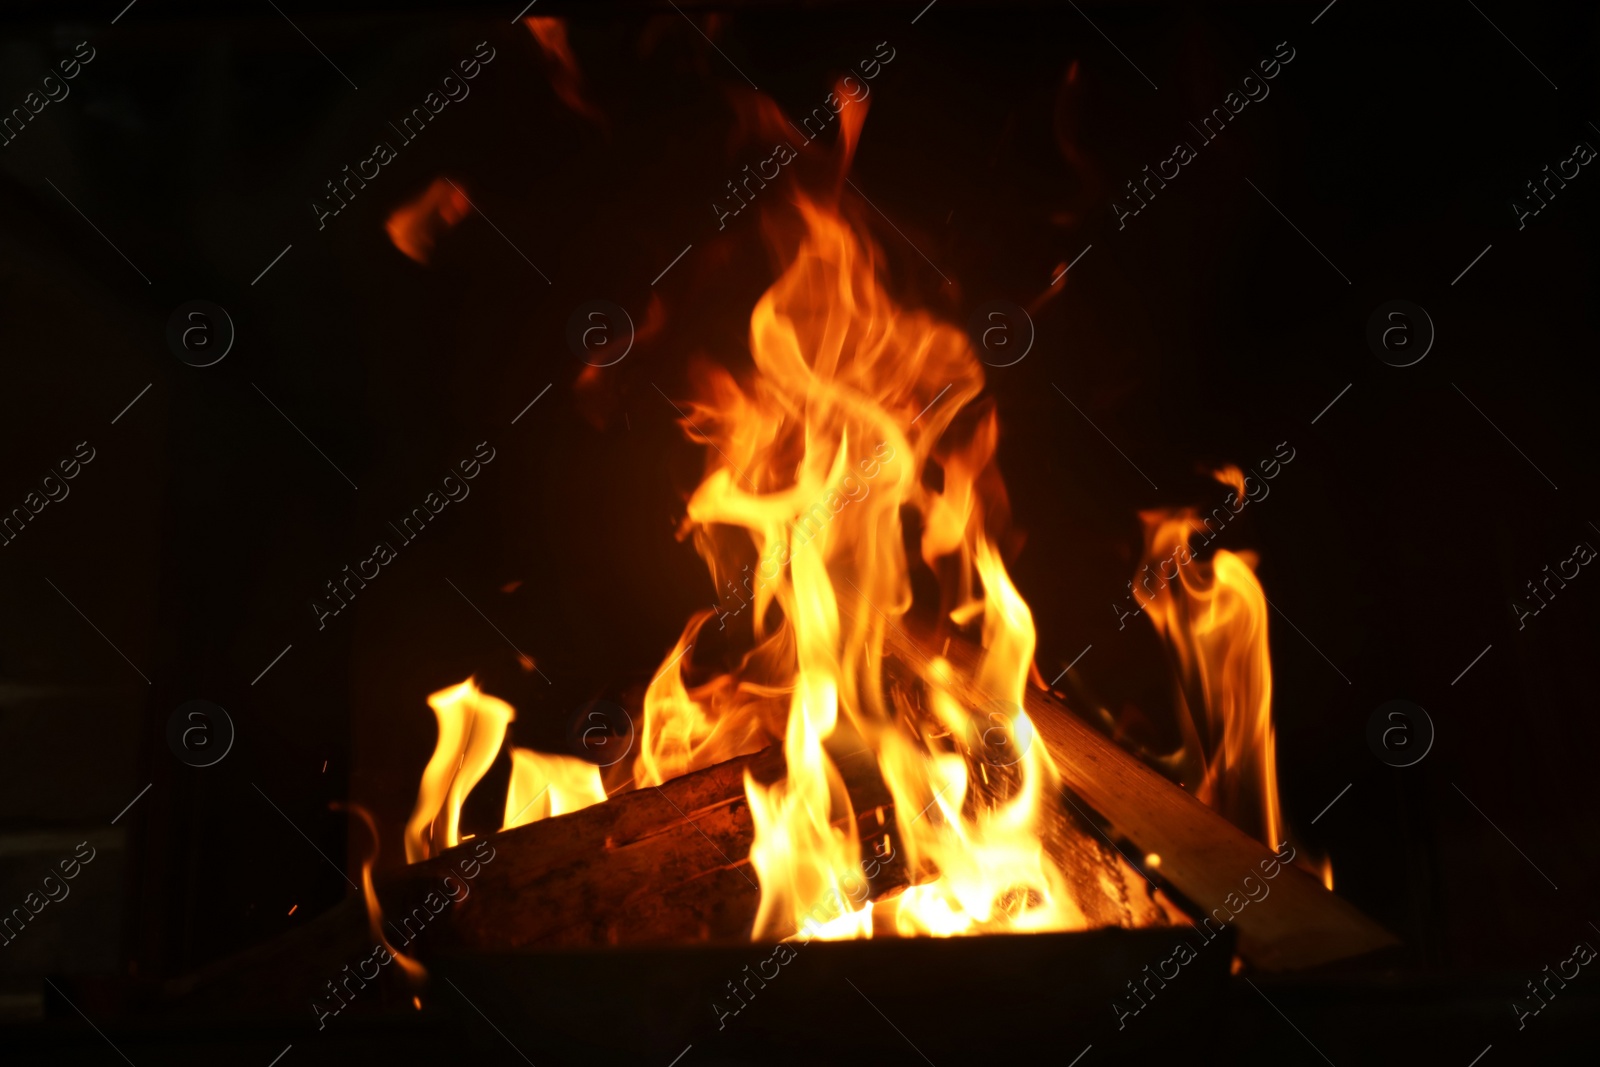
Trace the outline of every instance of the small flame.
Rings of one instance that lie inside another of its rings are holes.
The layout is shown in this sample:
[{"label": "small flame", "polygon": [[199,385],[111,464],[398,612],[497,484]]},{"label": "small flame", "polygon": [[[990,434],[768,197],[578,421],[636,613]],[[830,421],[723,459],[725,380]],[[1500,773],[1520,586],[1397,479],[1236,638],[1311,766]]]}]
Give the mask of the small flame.
[{"label": "small flame", "polygon": [[374,819],[364,806],[355,803],[345,804],[335,802],[330,805],[334,810],[347,810],[361,819],[368,831],[372,842],[372,849],[362,862],[362,890],[368,914],[370,933],[388,952],[411,980],[418,981],[427,978],[427,971],[420,962],[396,949],[388,940],[382,929],[382,908],[377,896],[372,876],[372,871],[379,852],[379,837]]},{"label": "small flame", "polygon": [[407,862],[413,863],[459,843],[460,808],[470,791],[488,769],[500,751],[508,724],[515,718],[513,706],[480,691],[471,677],[460,684],[432,693],[427,699],[437,718],[439,731],[435,751],[422,774],[416,806],[405,830]]},{"label": "small flame", "polygon": [[[416,805],[405,832],[408,862],[415,862],[474,837],[460,832],[460,814],[463,803],[500,753],[509,723],[516,719],[513,706],[478,689],[472,677],[461,683],[430,695],[427,700],[438,718],[439,734],[434,753],[423,772]],[[513,746],[502,830],[584,808],[606,800],[598,766],[574,757],[543,753]]]},{"label": "small flame", "polygon": [[556,17],[529,16],[523,20],[539,45],[552,86],[557,95],[570,110],[603,126],[606,122],[603,114],[587,99],[580,67],[568,41],[566,20]]},{"label": "small flame", "polygon": [[580,809],[606,800],[598,766],[570,756],[547,754],[514,746],[511,751],[512,767],[507,792],[503,830]]},{"label": "small flame", "polygon": [[390,215],[386,228],[396,248],[421,265],[427,263],[438,240],[465,217],[470,205],[464,193],[445,177],[438,177],[416,198],[403,204]]}]

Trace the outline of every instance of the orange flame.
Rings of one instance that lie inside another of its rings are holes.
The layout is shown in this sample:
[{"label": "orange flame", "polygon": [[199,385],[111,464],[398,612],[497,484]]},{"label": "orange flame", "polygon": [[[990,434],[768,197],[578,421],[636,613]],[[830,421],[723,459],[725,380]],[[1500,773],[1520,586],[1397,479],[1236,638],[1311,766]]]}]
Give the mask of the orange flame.
[{"label": "orange flame", "polygon": [[[1253,553],[1218,549],[1208,561],[1197,558],[1190,550],[1190,535],[1204,532],[1198,511],[1185,508],[1141,512],[1145,527],[1144,580],[1137,587],[1150,599],[1139,601],[1174,656],[1178,677],[1177,702],[1184,745],[1173,761],[1180,779],[1200,800],[1270,847],[1277,848],[1288,834],[1279,803],[1272,705],[1272,674],[1268,637],[1268,607]],[[1237,501],[1245,500],[1245,479],[1239,468],[1227,466],[1214,473],[1218,481],[1234,490]],[[1331,889],[1332,864],[1308,859],[1307,863]]]},{"label": "orange flame", "polygon": [[604,116],[586,97],[582,74],[568,40],[566,20],[555,17],[529,16],[523,20],[535,38],[541,50],[552,87],[557,95],[570,110],[601,125],[605,124]]},{"label": "orange flame", "polygon": [[418,197],[403,204],[392,213],[385,226],[396,248],[419,264],[427,263],[439,238],[465,217],[470,205],[465,195],[445,177],[438,177]]},{"label": "orange flame", "polygon": [[370,933],[402,968],[411,980],[425,979],[428,973],[421,963],[396,949],[387,938],[382,928],[382,910],[372,877],[372,871],[379,852],[379,837],[374,819],[366,808],[356,803],[342,804],[336,802],[331,805],[335,810],[347,809],[361,819],[369,832],[372,842],[372,849],[362,863],[362,890],[368,914]]},{"label": "orange flame", "polygon": [[[877,752],[915,887],[881,907],[887,928],[905,934],[1080,928],[1087,924],[1042,844],[1040,821],[1055,795],[1055,765],[1020,708],[1034,650],[1032,615],[1008,577],[988,530],[1005,522],[1005,500],[994,459],[998,430],[991,409],[966,420],[977,427],[945,434],[984,387],[982,371],[961,330],[894,303],[877,279],[879,251],[862,241],[834,208],[798,195],[803,234],[793,260],[752,312],[749,337],[756,375],[744,384],[719,367],[700,369],[700,394],[682,423],[690,438],[708,445],[708,473],[687,504],[687,525],[718,586],[742,579],[752,646],[732,672],[690,687],[690,651],[714,612],[696,613],[646,694],[636,781],[643,786],[782,739],[788,776],[770,786],[745,778],[756,833],[750,856],[763,888],[754,938],[872,936],[875,908],[858,895],[818,919],[818,904],[860,884],[861,842],[834,755],[865,747]],[[885,636],[913,607],[909,568],[902,546],[902,506],[922,514],[924,560],[955,579],[945,598],[959,621],[981,620],[985,654],[977,680],[1004,707],[1018,756],[1002,767],[985,768],[969,743],[993,711],[961,704],[942,661],[921,665],[919,692],[890,686],[883,670]],[[935,493],[920,477],[926,465],[943,467],[944,489]],[[849,154],[860,117],[845,126],[840,153]]]},{"label": "orange flame", "polygon": [[460,842],[459,823],[462,803],[499,753],[508,724],[516,717],[512,705],[481,692],[472,677],[459,684],[433,693],[427,699],[438,720],[439,733],[434,754],[424,770],[419,787],[417,803],[405,831],[407,862],[414,863]]},{"label": "orange flame", "polygon": [[[867,113],[864,105],[843,110],[819,197],[800,189],[761,200],[764,230],[786,266],[751,312],[748,341],[754,372],[743,377],[706,362],[692,367],[695,399],[678,408],[686,437],[707,447],[705,476],[688,501],[681,529],[707,563],[720,606],[693,614],[646,690],[631,783],[639,789],[780,742],[787,774],[771,784],[744,777],[755,834],[749,856],[762,890],[752,938],[853,937],[1083,929],[1088,922],[1044,839],[1062,788],[1056,762],[1023,708],[1026,685],[1036,683],[1034,619],[1002,561],[1010,508],[998,467],[999,425],[992,402],[981,401],[984,373],[962,330],[893,301],[880,280],[882,252],[847,221],[837,201]],[[1146,607],[1177,655],[1193,699],[1184,705],[1200,796],[1275,845],[1282,828],[1276,793],[1264,598],[1247,556],[1219,552]],[[479,692],[470,680],[429,697],[441,729],[406,835],[408,860],[457,843],[461,802],[498,753],[514,709]],[[903,651],[914,597],[905,543],[904,515],[919,519],[921,560],[939,580],[939,628],[976,628],[984,651],[973,679],[958,679],[940,656],[886,670],[888,635]],[[886,839],[903,863],[911,887],[885,900],[863,891],[863,843],[838,759],[870,751],[893,800],[894,831]],[[575,759],[514,749],[504,824],[507,828],[604,801],[598,769]],[[559,19],[526,19],[544,51],[568,73],[553,79],[567,104],[583,112],[577,69]],[[1178,546],[1191,512],[1147,513],[1147,557]],[[719,644],[741,649],[730,669],[709,675],[693,655],[712,621],[723,631],[735,629]],[[738,98],[751,126],[784,139],[778,108],[760,95]]]}]

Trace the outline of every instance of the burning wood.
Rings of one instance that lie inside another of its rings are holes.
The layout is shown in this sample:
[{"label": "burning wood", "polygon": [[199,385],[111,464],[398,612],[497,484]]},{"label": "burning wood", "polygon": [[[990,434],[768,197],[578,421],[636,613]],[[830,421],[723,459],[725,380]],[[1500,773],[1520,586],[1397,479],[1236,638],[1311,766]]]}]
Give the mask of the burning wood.
[{"label": "burning wood", "polygon": [[[1238,953],[1248,963],[1265,970],[1294,970],[1380,950],[1396,944],[1396,938],[1300,869],[1284,868],[1274,887],[1270,904],[1249,906],[1242,879],[1277,868],[1273,850],[1257,841],[1058,704],[1050,694],[1031,689],[1026,694],[1025,711],[1059,758],[1063,783],[1110,823],[1115,832],[1146,852],[1160,855],[1159,874],[1212,921],[1236,926],[1239,932]],[[969,646],[953,641],[947,652],[960,680],[979,654]],[[965,680],[957,685],[969,700],[982,701],[983,691]],[[894,648],[910,641],[902,635],[893,635]]]},{"label": "burning wood", "polygon": [[[746,779],[765,784],[783,777],[784,753],[776,746],[555,818],[544,819],[492,837],[494,863],[484,863],[473,894],[457,903],[426,939],[428,951],[576,948],[602,945],[747,940],[760,903],[760,889],[748,856],[756,831],[746,793]],[[818,936],[871,901],[891,899],[907,886],[909,875],[893,836],[897,817],[874,760],[865,752],[840,758],[837,765],[858,815],[854,828],[867,858],[835,888],[805,902],[799,921],[783,937],[810,930]],[[1051,835],[1070,884],[1086,902],[1095,925],[1146,926],[1161,921],[1159,908],[1142,894],[1139,875],[1078,819],[1063,816]],[[377,887],[385,915],[402,922],[465,856],[484,846],[479,838],[407,867]]]},{"label": "burning wood", "polygon": [[[681,536],[692,536],[718,588],[755,564],[760,579],[728,640],[744,642],[733,668],[710,676],[692,655],[715,611],[695,612],[645,692],[630,791],[603,802],[598,770],[564,756],[518,758],[503,826],[537,820],[495,838],[507,856],[449,922],[451,943],[476,948],[525,948],[690,940],[871,937],[1053,931],[1164,923],[1163,906],[1063,790],[1067,786],[1141,849],[1162,856],[1161,873],[1192,903],[1240,929],[1240,953],[1263,968],[1305,966],[1387,944],[1389,937],[1301,873],[1287,870],[1269,905],[1246,907],[1235,886],[1277,860],[1259,843],[1073,716],[1036,687],[1033,616],[1002,561],[1010,508],[997,463],[999,426],[978,359],[960,330],[893,301],[878,278],[879,253],[848,221],[837,194],[865,119],[866,103],[841,113],[837,154],[825,164],[827,196],[795,191],[796,213],[765,215],[770,241],[789,265],[752,311],[749,339],[754,372],[741,378],[715,365],[696,369],[697,399],[678,409],[686,436],[707,446],[707,474],[688,502]],[[1202,796],[1274,842],[1279,831],[1262,590],[1239,556],[1221,552],[1186,596],[1212,606],[1227,591],[1240,625],[1201,626],[1173,598],[1147,605],[1184,662],[1238,660],[1243,666],[1192,685],[1191,734],[1204,730]],[[459,841],[460,804],[500,749],[511,709],[468,684],[433,696],[441,733],[407,832],[408,859],[448,858]],[[906,637],[913,598],[904,516],[915,515],[922,560],[941,582],[938,629],[975,632],[932,653]],[[418,862],[389,887],[401,902],[437,872]],[[782,116],[767,102],[750,110],[762,136],[782,134]],[[830,489],[871,470],[871,493]],[[1180,536],[1154,517],[1161,540]]]},{"label": "burning wood", "polygon": [[[498,835],[491,840],[497,862],[485,865],[472,899],[459,902],[429,936],[428,949],[546,949],[747,938],[761,897],[748,858],[757,830],[746,795],[746,780],[761,786],[781,778],[787,765],[777,746]],[[1374,951],[1395,943],[1391,936],[1290,863],[1294,855],[1266,848],[1069,712],[1046,692],[1028,690],[1025,707],[1040,744],[1057,753],[1063,783],[1141,850],[1160,853],[1160,876],[1201,912],[1203,932],[1236,926],[1241,957],[1264,970],[1296,969]],[[771,935],[778,939],[806,932],[822,937],[865,910],[878,934],[893,932],[892,919],[914,876],[893,836],[901,816],[870,752],[856,752],[837,761],[867,860],[804,904],[793,927]],[[1071,804],[1053,811],[1043,834],[1048,851],[1091,926],[1148,926],[1168,921],[1140,875]],[[481,839],[412,865],[377,887],[386,914],[404,918]],[[944,647],[954,696],[979,707],[993,702],[971,679],[982,651],[960,640]],[[900,630],[887,635],[887,674],[898,681],[927,653]],[[1270,897],[1251,887],[1272,878]]]}]

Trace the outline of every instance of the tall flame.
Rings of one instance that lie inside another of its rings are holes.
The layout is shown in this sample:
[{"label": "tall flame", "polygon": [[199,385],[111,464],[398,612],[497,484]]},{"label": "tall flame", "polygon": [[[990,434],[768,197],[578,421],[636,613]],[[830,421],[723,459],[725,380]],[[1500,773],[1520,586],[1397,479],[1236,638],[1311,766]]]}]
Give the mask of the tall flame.
[{"label": "tall flame", "polygon": [[[781,739],[788,776],[770,785],[745,778],[756,833],[749,859],[760,877],[762,896],[753,938],[872,936],[873,908],[857,897],[827,921],[816,922],[817,904],[861,883],[862,843],[835,756],[865,748],[877,753],[915,886],[883,907],[887,926],[904,933],[952,934],[994,929],[1064,929],[1086,925],[1041,842],[1039,819],[1054,795],[1055,767],[1020,709],[1036,640],[1030,612],[1007,575],[988,530],[1006,517],[994,458],[997,430],[991,409],[954,425],[983,387],[982,369],[959,329],[894,304],[877,279],[877,254],[834,209],[801,194],[797,205],[803,230],[795,257],[751,313],[749,342],[756,373],[743,383],[719,367],[699,367],[699,396],[682,422],[688,437],[708,445],[708,474],[688,501],[687,524],[718,585],[728,584],[740,600],[738,628],[753,644],[733,671],[694,688],[686,682],[693,645],[716,611],[696,614],[647,692],[636,782],[646,785]],[[949,668],[933,661],[918,666],[920,689],[891,686],[884,674],[885,636],[911,609],[912,591],[903,542],[902,507],[922,515],[924,560],[954,581],[946,602],[960,622],[982,617],[981,688],[1009,709],[1008,727],[1031,740],[1009,766],[985,769],[969,743],[991,711],[963,706],[944,682]],[[929,466],[943,472],[942,490],[923,484]]]},{"label": "tall flame", "polygon": [[[1270,847],[1276,848],[1288,835],[1278,796],[1275,735],[1272,714],[1273,681],[1268,638],[1268,604],[1256,572],[1255,554],[1217,549],[1209,559],[1199,559],[1190,549],[1190,536],[1204,532],[1198,512],[1189,508],[1141,512],[1145,533],[1143,580],[1135,590],[1151,622],[1174,656],[1178,680],[1177,705],[1184,744],[1175,761],[1179,778],[1203,802]],[[1232,466],[1217,470],[1215,477],[1245,499],[1244,476]],[[1331,864],[1310,861],[1331,889]]]}]

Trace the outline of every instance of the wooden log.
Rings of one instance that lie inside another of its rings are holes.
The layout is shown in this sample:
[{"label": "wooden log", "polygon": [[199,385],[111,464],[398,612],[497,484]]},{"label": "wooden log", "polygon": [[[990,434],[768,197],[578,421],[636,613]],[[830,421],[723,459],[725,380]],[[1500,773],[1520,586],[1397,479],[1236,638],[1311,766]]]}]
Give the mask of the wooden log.
[{"label": "wooden log", "polygon": [[[487,839],[494,859],[482,863],[465,896],[439,911],[441,922],[433,922],[427,895],[432,892],[434,907],[444,898],[443,879],[450,874],[461,883],[460,867],[480,846],[472,840],[390,875],[378,887],[390,940],[404,952],[415,939],[428,951],[560,949],[615,944],[645,944],[746,940],[760,900],[759,882],[747,859],[754,829],[743,786],[746,770],[763,783],[784,775],[782,749],[774,747],[670,780],[659,787],[629,791],[582,810],[498,833]],[[862,818],[862,837],[880,832],[871,810],[890,801],[869,756],[841,761],[841,771]]]},{"label": "wooden log", "polygon": [[[376,889],[383,912],[382,934],[391,947],[426,961],[436,954],[455,952],[537,952],[616,945],[746,944],[760,899],[758,881],[747,859],[754,831],[744,793],[745,771],[766,784],[786,773],[781,749],[774,747],[673,779],[660,787],[623,793],[602,804],[477,839],[378,878]],[[176,1017],[244,1019],[306,1012],[311,1003],[333,1006],[328,987],[373,955],[375,940],[362,896],[354,894],[306,926],[164,985],[160,1007]],[[1069,811],[1053,814],[1050,849],[1093,927],[1151,926],[1162,920],[1138,876],[1091,827]],[[855,806],[864,855],[895,829],[894,813],[871,753],[862,751],[836,759]],[[389,967],[378,991],[354,998],[357,1015],[408,1006],[413,988]],[[905,886],[908,877],[896,854],[871,882],[871,894],[879,900]]]},{"label": "wooden log", "polygon": [[[1213,925],[1226,914],[1238,932],[1238,954],[1253,966],[1266,971],[1298,970],[1395,946],[1399,939],[1298,868],[1273,862],[1273,852],[1077,717],[1051,694],[1028,687],[1024,706],[1039,735],[1047,744],[1068,788],[1108,822],[1113,832],[1145,852],[1160,855],[1160,875],[1203,912],[1216,915]],[[941,653],[952,665],[956,692],[976,708],[997,697],[979,689],[977,668],[983,651],[971,643],[953,638]],[[894,653],[912,662],[928,662],[929,652],[904,633],[891,629],[887,640]],[[1268,886],[1268,896],[1249,903],[1243,879]],[[1270,881],[1263,881],[1263,871],[1279,871]],[[1226,902],[1231,898],[1245,906],[1233,909]]]},{"label": "wooden log", "polygon": [[[747,859],[754,832],[743,784],[746,771],[766,783],[785,774],[782,751],[774,746],[575,812],[488,836],[379,878],[377,889],[389,942],[411,955],[447,951],[538,951],[613,946],[747,941],[760,897],[758,881]],[[1078,904],[1093,926],[1146,926],[1163,921],[1141,878],[1084,813],[1089,809],[1107,819],[1113,833],[1162,858],[1161,876],[1203,911],[1243,897],[1245,876],[1260,877],[1271,852],[1067,711],[1052,695],[1029,690],[1026,708],[1080,804],[1048,813],[1047,849],[1064,871]],[[1271,894],[1234,914],[1241,956],[1264,971],[1303,968],[1393,945],[1396,939],[1304,873],[1284,866],[1270,882]],[[329,975],[372,944],[362,900],[354,896],[306,930],[174,984],[167,992],[187,1007],[231,1004],[227,989],[274,974],[269,986],[300,997],[319,994]],[[892,805],[870,752],[836,758],[854,803],[864,850],[895,827]],[[975,681],[980,649],[954,640],[943,653],[955,668],[953,687],[975,708],[990,701]],[[928,653],[903,634],[890,633],[890,684],[904,686]],[[906,885],[905,869],[891,862],[871,887],[877,899]],[[486,841],[494,856],[466,879],[461,867]]]},{"label": "wooden log", "polygon": [[[498,833],[487,839],[494,859],[477,866],[466,896],[446,906],[444,878],[451,875],[460,886],[462,864],[482,846],[471,841],[387,877],[378,887],[389,939],[403,952],[455,950],[498,951],[748,940],[760,899],[759,881],[748,860],[754,830],[742,783],[746,770],[764,784],[784,776],[783,752],[775,747],[671,780],[660,787],[627,792],[580,811]],[[1091,926],[1150,926],[1164,921],[1141,876],[1079,815],[1063,809],[1050,814],[1049,848]],[[869,885],[873,899],[882,899],[907,885],[907,873],[900,860],[893,805],[870,751],[835,757],[856,811],[863,856],[892,855]],[[427,894],[441,918],[433,920]]]}]

